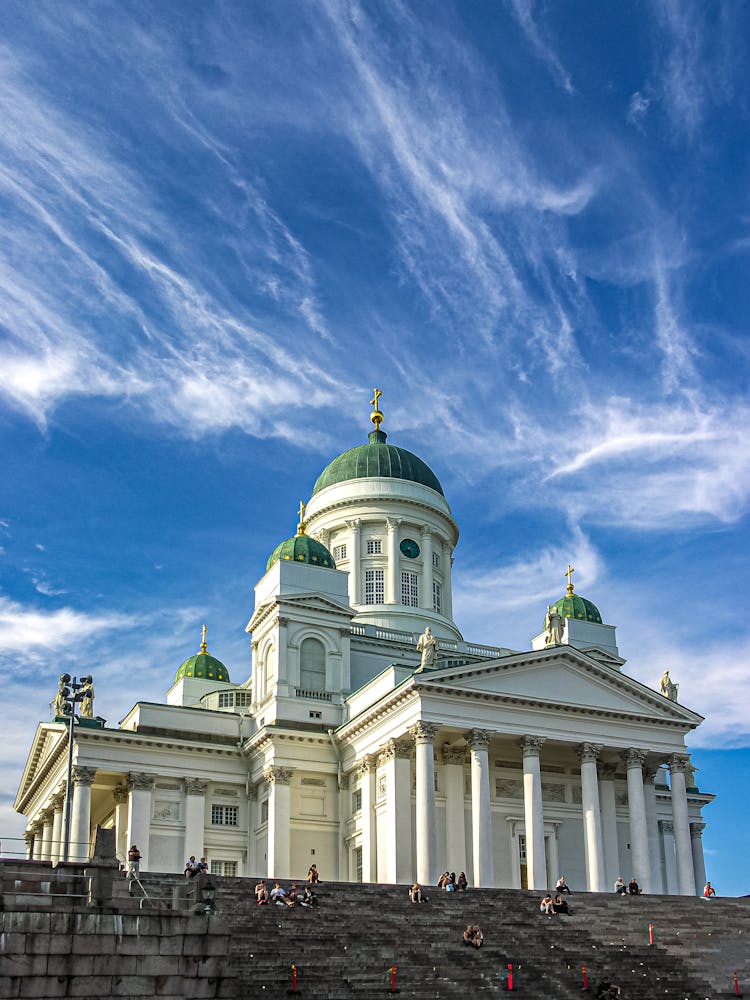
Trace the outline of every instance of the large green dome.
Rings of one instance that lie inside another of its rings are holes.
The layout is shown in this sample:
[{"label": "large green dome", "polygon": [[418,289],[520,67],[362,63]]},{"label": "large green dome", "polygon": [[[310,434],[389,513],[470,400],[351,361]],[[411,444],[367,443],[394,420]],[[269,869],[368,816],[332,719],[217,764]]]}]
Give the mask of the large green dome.
[{"label": "large green dome", "polygon": [[270,570],[275,563],[281,561],[291,561],[302,562],[335,570],[335,563],[329,550],[321,543],[305,534],[298,534],[281,542],[272,552],[267,562],[266,571]]},{"label": "large green dome", "polygon": [[313,489],[313,495],[327,487],[338,483],[361,478],[380,477],[401,479],[425,485],[444,496],[441,484],[429,466],[414,454],[406,450],[386,443],[387,434],[379,429],[369,433],[369,443],[352,448],[339,455],[325,468],[318,478]]},{"label": "large green dome", "polygon": [[590,601],[581,597],[575,593],[570,593],[565,596],[556,602],[553,606],[563,618],[571,618],[595,623],[602,624],[602,620],[601,615],[597,607]]},{"label": "large green dome", "polygon": [[185,677],[223,682],[230,682],[228,670],[222,662],[207,652],[201,652],[186,659],[177,670],[175,677],[175,682]]}]

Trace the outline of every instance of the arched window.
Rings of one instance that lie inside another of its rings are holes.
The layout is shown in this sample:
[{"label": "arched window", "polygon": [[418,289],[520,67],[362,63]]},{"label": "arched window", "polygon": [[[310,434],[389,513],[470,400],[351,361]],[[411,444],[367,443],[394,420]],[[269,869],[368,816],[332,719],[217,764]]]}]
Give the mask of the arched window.
[{"label": "arched window", "polygon": [[266,650],[265,661],[265,691],[266,695],[272,694],[275,671],[275,647],[271,646]]},{"label": "arched window", "polygon": [[322,642],[316,638],[308,637],[301,642],[300,649],[300,689],[310,691],[324,691],[326,687],[326,663],[325,648]]}]

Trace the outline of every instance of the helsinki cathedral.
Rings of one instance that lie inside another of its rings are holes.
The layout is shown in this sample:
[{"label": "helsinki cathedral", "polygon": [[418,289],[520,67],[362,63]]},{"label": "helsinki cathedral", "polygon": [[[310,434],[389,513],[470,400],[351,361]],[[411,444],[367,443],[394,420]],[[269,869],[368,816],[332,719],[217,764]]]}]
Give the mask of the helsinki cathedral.
[{"label": "helsinki cathedral", "polygon": [[208,651],[205,626],[199,651],[179,666],[162,704],[137,702],[117,728],[85,713],[74,725],[70,796],[67,787],[70,725],[59,715],[38,725],[14,807],[27,818],[27,854],[44,860],[85,859],[95,826],[114,828],[119,858],[137,843],[143,870],[181,872],[187,855],[206,856],[214,874],[299,879],[315,862],[324,880],[432,884],[445,869],[465,872],[471,885],[547,889],[563,872],[573,888],[610,892],[616,877],[635,878],[646,892],[693,895],[705,885],[702,808],[714,797],[698,789],[684,741],[702,717],[678,702],[676,686],[667,678],[658,692],[627,675],[613,625],[605,623],[596,604],[576,593],[570,566],[566,592],[538,615],[545,627],[520,651],[465,639],[453,618],[451,572],[459,531],[438,477],[423,459],[391,442],[381,426],[380,391],[375,389],[369,439],[335,457],[320,473],[293,535],[273,548],[258,583],[248,628],[252,649],[252,676],[233,683],[223,662]]}]

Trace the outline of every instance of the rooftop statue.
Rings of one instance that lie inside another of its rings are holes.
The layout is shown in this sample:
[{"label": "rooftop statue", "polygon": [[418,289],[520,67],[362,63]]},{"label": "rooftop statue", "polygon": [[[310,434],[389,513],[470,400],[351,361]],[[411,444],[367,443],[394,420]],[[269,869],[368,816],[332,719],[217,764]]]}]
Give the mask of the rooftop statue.
[{"label": "rooftop statue", "polygon": [[424,632],[420,636],[417,645],[417,651],[421,652],[421,661],[420,666],[416,672],[420,672],[429,667],[434,667],[436,664],[438,640],[432,635],[430,626],[426,626]]},{"label": "rooftop statue", "polygon": [[554,606],[548,605],[545,621],[545,646],[551,646],[561,644],[562,642],[564,626],[564,621],[562,617]]},{"label": "rooftop statue", "polygon": [[665,669],[660,682],[660,688],[662,695],[672,701],[677,702],[678,699],[679,685],[672,682],[669,675],[669,671]]},{"label": "rooftop statue", "polygon": [[80,716],[87,718],[94,718],[93,708],[94,700],[94,687],[92,679],[88,678],[81,688],[79,693],[81,698]]}]

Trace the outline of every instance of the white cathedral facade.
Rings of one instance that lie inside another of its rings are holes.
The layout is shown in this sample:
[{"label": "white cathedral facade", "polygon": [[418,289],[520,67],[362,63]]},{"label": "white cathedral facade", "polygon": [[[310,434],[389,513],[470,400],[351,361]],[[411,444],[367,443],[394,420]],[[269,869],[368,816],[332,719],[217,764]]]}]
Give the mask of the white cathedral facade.
[{"label": "white cathedral facade", "polygon": [[[226,667],[203,646],[180,667],[163,704],[137,702],[116,729],[89,718],[74,727],[69,857],[85,858],[95,825],[114,828],[121,860],[133,842],[140,848],[142,870],[181,871],[187,855],[206,855],[215,874],[301,878],[315,862],[324,880],[434,883],[442,870],[465,871],[472,885],[547,888],[564,872],[572,888],[609,892],[617,876],[636,877],[644,891],[694,895],[705,883],[702,808],[714,797],[697,789],[684,740],[702,716],[626,675],[613,626],[603,623],[597,607],[577,594],[569,576],[567,592],[547,613],[547,627],[521,652],[464,640],[452,616],[451,569],[459,532],[437,476],[420,458],[387,442],[376,392],[369,441],[336,457],[318,478],[295,535],[275,548],[255,589],[255,606],[247,628],[252,641],[252,674],[242,683],[231,683]],[[68,726],[60,719],[39,723],[14,805],[27,819],[28,856],[54,862],[64,857],[64,808],[68,759]],[[416,644],[428,628],[436,641],[420,656]]]}]

